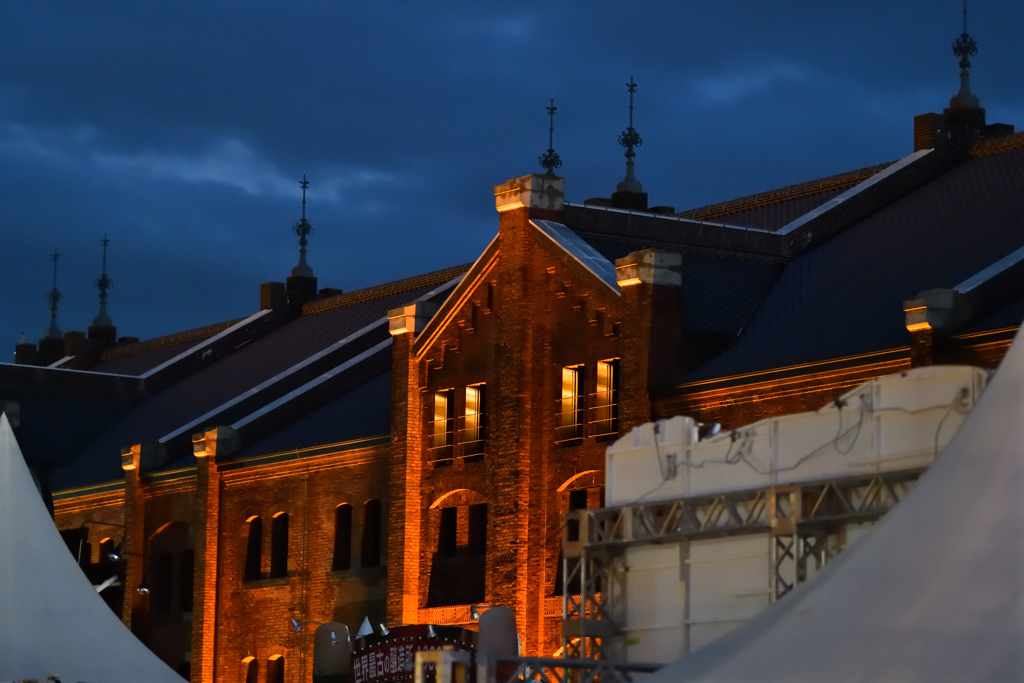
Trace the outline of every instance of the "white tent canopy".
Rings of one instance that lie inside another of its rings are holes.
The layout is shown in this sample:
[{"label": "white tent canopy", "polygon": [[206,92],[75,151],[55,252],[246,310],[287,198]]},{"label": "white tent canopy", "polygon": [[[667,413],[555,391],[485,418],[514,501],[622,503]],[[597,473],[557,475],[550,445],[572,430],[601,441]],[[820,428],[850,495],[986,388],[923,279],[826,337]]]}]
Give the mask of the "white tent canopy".
[{"label": "white tent canopy", "polygon": [[1024,681],[1024,342],[1019,334],[985,393],[951,442],[909,496],[864,539],[815,579],[721,640],[645,679],[645,683],[724,681]]},{"label": "white tent canopy", "polygon": [[65,683],[182,683],[183,679],[159,659],[130,632],[102,600],[69,553],[39,494],[5,415],[0,414],[0,681],[43,680],[55,676]]}]

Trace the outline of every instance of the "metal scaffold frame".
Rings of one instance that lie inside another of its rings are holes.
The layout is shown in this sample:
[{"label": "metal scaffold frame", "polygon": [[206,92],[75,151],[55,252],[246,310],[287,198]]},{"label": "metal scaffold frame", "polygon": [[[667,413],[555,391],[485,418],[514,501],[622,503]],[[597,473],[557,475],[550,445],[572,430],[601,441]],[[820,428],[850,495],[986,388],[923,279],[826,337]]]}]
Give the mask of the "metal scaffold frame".
[{"label": "metal scaffold frame", "polygon": [[925,469],[886,472],[618,507],[569,511],[565,515],[562,536],[564,586],[563,607],[563,654],[564,658],[626,661],[624,638],[618,637],[625,622],[625,549],[632,546],[680,542],[736,535],[767,534],[771,537],[769,576],[772,600],[778,600],[807,579],[811,562],[819,569],[844,548],[846,525],[876,521],[903,499]]}]

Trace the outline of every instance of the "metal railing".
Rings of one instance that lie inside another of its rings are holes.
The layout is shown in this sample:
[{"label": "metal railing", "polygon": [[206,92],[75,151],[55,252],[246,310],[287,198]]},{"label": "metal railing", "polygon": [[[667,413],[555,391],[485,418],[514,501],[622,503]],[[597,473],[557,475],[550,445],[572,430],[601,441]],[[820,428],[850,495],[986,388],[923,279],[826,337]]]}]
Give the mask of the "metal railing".
[{"label": "metal railing", "polygon": [[471,683],[475,672],[475,683],[514,683],[520,681],[541,681],[546,683],[631,683],[637,674],[650,674],[662,668],[664,664],[593,659],[571,659],[552,657],[501,657],[461,650],[418,651],[415,656],[414,683]]},{"label": "metal railing", "polygon": [[[467,416],[427,421],[427,432],[425,436],[426,448],[430,455],[430,460],[436,465],[448,465],[459,459],[476,460],[486,455],[487,445],[487,422],[485,413],[473,417],[476,422],[473,426],[466,427]],[[435,431],[436,427],[443,422],[444,431]]]}]

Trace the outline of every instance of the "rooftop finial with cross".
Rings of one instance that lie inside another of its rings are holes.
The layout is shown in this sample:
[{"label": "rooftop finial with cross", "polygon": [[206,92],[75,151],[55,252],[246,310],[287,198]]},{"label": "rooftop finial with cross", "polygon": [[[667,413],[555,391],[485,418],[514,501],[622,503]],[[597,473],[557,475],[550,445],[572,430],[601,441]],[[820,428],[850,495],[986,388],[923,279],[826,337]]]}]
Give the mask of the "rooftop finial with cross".
[{"label": "rooftop finial with cross", "polygon": [[102,266],[102,275],[95,280],[95,285],[99,291],[100,304],[98,316],[93,321],[93,326],[111,326],[113,323],[106,310],[106,303],[108,295],[107,290],[113,286],[113,281],[108,276],[106,272],[107,252],[107,247],[110,241],[105,232],[101,242],[103,247]]},{"label": "rooftop finial with cross", "polygon": [[553,120],[557,109],[554,104],[554,99],[552,94],[550,101],[550,105],[546,109],[549,115],[550,122],[549,129],[549,146],[545,154],[539,157],[540,165],[547,169],[547,176],[555,176],[554,169],[561,166],[561,160],[559,156],[553,148]]},{"label": "rooftop finial with cross", "polygon": [[625,156],[627,160],[626,165],[626,175],[623,181],[619,183],[617,188],[619,192],[642,192],[642,186],[635,178],[633,169],[635,153],[634,148],[642,145],[642,139],[633,126],[633,98],[637,85],[634,81],[632,71],[630,81],[626,85],[629,95],[629,127],[618,136],[619,144],[626,148]]},{"label": "rooftop finial with cross", "polygon": [[970,74],[970,57],[976,55],[978,51],[976,41],[967,33],[967,0],[963,1],[963,31],[957,40],[953,42],[952,49],[955,56],[959,58],[959,62],[961,83],[959,92],[954,97],[951,102],[951,106],[970,107],[976,108],[980,106],[977,97],[971,93],[969,80]]},{"label": "rooftop finial with cross", "polygon": [[306,198],[306,193],[309,183],[304,172],[300,185],[302,189],[302,213],[300,221],[295,224],[292,231],[299,237],[300,255],[298,265],[292,269],[292,276],[298,276],[313,277],[313,270],[306,262],[306,248],[308,244],[307,237],[315,233],[305,216]]},{"label": "rooftop finial with cross", "polygon": [[49,327],[44,333],[44,338],[53,338],[57,339],[62,338],[62,334],[57,325],[57,314],[58,304],[62,296],[60,291],[57,288],[57,267],[59,258],[59,254],[56,246],[51,257],[53,262],[53,285],[51,290],[47,296],[50,306],[51,319]]}]

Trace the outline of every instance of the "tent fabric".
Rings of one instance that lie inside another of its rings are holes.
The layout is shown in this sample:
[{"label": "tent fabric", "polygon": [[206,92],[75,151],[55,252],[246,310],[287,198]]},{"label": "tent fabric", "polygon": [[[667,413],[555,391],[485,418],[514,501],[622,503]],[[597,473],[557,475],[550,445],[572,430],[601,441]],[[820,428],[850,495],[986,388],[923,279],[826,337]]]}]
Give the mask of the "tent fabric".
[{"label": "tent fabric", "polygon": [[43,680],[53,676],[65,683],[182,683],[183,679],[159,659],[129,631],[98,595],[67,549],[37,490],[6,416],[0,413],[0,681]]},{"label": "tent fabric", "polygon": [[812,581],[769,608],[735,632],[645,679],[645,683],[773,681],[1024,681],[1024,344],[1019,333],[983,396],[939,458],[904,501],[867,536]]}]

